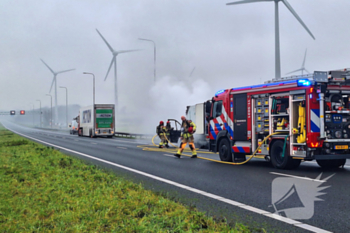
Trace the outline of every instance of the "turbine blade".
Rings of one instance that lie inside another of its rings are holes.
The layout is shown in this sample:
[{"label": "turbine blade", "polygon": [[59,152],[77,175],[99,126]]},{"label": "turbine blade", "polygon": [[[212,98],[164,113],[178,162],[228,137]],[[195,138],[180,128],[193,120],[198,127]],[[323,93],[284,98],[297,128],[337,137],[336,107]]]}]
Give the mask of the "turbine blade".
[{"label": "turbine blade", "polygon": [[140,49],[136,49],[134,50],[121,50],[117,51],[118,55],[120,53],[125,53],[137,51],[140,51]]},{"label": "turbine blade", "polygon": [[97,28],[96,30],[106,44],[112,53],[114,52],[113,48],[111,47],[107,41],[98,30]]},{"label": "turbine blade", "polygon": [[299,71],[304,70],[301,68],[296,70],[295,70],[288,73],[287,74],[293,73]]},{"label": "turbine blade", "polygon": [[53,79],[49,93],[51,93],[52,88],[56,78],[56,74]]},{"label": "turbine blade", "polygon": [[236,2],[226,3],[226,5],[235,5],[247,3],[259,2],[268,1],[274,1],[272,0],[246,0],[244,1],[240,1]]},{"label": "turbine blade", "polygon": [[296,18],[301,24],[314,40],[315,40],[315,38],[311,32],[304,23],[298,15],[287,1],[288,0],[281,0],[284,4]]},{"label": "turbine blade", "polygon": [[115,57],[114,55],[112,59],[109,67],[106,75],[104,81],[106,80],[112,66],[115,59],[116,59],[116,55]]},{"label": "turbine blade", "polygon": [[305,65],[306,55],[307,53],[307,49],[306,49],[303,62],[302,67],[306,66]]},{"label": "turbine blade", "polygon": [[40,59],[49,70],[54,74],[56,73],[45,63],[42,59],[41,59]]},{"label": "turbine blade", "polygon": [[57,74],[66,72],[71,71],[76,69],[70,69],[68,70],[60,71],[55,74]]}]

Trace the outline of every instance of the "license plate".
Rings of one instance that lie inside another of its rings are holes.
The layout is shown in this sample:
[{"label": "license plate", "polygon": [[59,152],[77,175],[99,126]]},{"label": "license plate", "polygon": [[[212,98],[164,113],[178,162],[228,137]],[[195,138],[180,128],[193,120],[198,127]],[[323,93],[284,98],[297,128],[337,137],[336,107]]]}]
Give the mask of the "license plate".
[{"label": "license plate", "polygon": [[348,145],[336,145],[335,148],[337,150],[344,149],[348,149]]}]

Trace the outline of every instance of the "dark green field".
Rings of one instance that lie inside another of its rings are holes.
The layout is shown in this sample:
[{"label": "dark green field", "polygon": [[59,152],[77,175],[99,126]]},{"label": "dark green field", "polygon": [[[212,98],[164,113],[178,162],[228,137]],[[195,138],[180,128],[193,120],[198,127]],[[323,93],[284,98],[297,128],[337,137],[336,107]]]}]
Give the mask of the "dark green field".
[{"label": "dark green field", "polygon": [[113,173],[102,170],[97,167],[86,163],[80,160],[63,154],[56,150],[33,142],[6,130],[0,125],[0,232],[199,232],[250,232],[249,228],[239,224],[230,227],[224,222],[217,222],[193,208],[190,208],[144,189],[141,185],[135,184],[118,177]]}]

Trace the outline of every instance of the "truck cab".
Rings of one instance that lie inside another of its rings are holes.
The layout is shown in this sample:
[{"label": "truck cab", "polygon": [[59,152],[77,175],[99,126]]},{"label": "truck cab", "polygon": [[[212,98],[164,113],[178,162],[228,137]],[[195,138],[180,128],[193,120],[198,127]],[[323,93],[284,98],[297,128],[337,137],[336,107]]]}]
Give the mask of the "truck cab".
[{"label": "truck cab", "polygon": [[70,125],[69,123],[70,133],[71,134],[78,134],[79,124],[78,125],[78,120],[76,120],[80,117],[78,116],[74,118],[73,119],[71,123]]}]

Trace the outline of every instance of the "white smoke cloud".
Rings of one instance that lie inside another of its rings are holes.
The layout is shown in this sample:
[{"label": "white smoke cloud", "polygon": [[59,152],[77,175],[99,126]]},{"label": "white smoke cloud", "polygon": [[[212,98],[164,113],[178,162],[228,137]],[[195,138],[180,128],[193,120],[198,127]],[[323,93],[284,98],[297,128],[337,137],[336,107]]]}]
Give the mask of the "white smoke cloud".
[{"label": "white smoke cloud", "polygon": [[155,133],[155,129],[161,120],[165,122],[169,119],[176,119],[180,121],[181,116],[185,115],[186,107],[187,106],[205,102],[214,95],[214,90],[212,90],[208,83],[200,79],[186,81],[182,81],[177,78],[169,76],[167,76],[158,79],[155,85],[140,95],[147,100],[138,102],[137,105],[143,105],[141,106],[137,106],[137,110],[132,112],[125,112],[121,118],[120,116],[120,127],[116,130],[137,133],[144,133],[151,134]]}]

